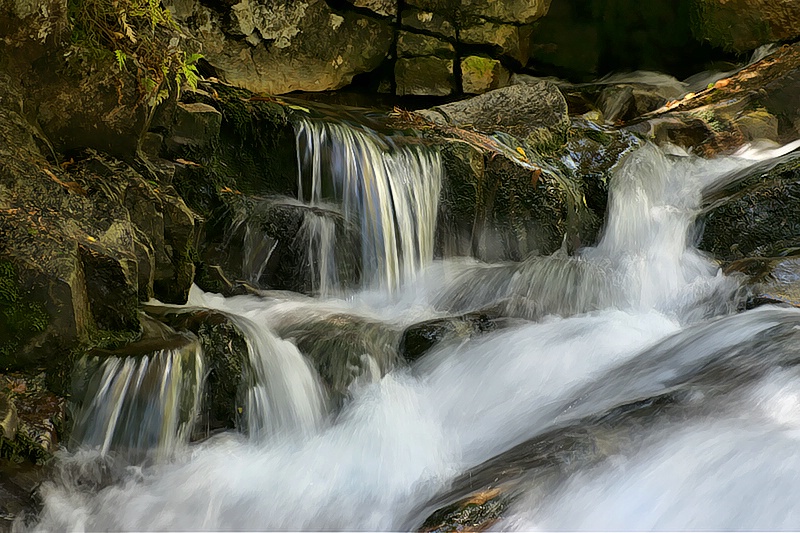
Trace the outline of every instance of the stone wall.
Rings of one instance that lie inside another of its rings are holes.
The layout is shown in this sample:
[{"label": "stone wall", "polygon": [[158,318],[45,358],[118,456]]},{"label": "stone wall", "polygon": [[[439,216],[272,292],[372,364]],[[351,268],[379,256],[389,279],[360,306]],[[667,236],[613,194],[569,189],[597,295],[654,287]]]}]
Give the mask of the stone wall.
[{"label": "stone wall", "polygon": [[[330,91],[352,85],[362,91],[404,97],[422,96],[447,97],[464,94],[480,94],[509,84],[512,74],[556,75],[582,81],[613,71],[659,70],[683,77],[709,67],[715,61],[736,59],[730,52],[747,52],[765,43],[798,37],[798,3],[779,0],[726,2],[719,0],[655,0],[645,3],[632,0],[364,0],[213,0],[167,0],[167,5],[190,37],[189,49],[203,54],[210,70],[223,81],[260,93],[275,94]],[[742,14],[736,25],[730,21]]]}]

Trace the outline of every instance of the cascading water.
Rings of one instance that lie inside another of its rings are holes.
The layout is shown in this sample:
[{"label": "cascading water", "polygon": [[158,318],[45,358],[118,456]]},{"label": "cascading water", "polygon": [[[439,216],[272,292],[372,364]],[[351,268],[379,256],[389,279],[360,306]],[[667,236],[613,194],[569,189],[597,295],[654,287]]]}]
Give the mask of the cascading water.
[{"label": "cascading water", "polygon": [[76,416],[72,439],[77,445],[99,451],[102,456],[110,452],[120,453],[132,460],[151,454],[163,459],[187,443],[199,411],[204,375],[202,351],[196,339],[187,339],[180,346],[155,352],[148,355],[84,359],[78,366],[80,374],[93,371],[86,389],[86,401]]},{"label": "cascading water", "polygon": [[[393,290],[412,279],[433,260],[435,228],[438,202],[443,176],[439,153],[421,146],[409,145],[401,146],[391,139],[366,128],[357,128],[333,122],[304,120],[297,123],[299,182],[299,196],[313,207],[332,200],[340,204],[345,221],[360,231],[360,259],[364,285]],[[335,256],[330,253],[334,231],[329,220],[318,216],[306,223],[309,234],[309,258],[317,267],[320,293],[326,295],[338,284],[335,265],[329,263]]]},{"label": "cascading water", "polygon": [[[34,529],[107,530],[393,530],[419,527],[437,506],[458,498],[461,483],[482,472],[509,474],[514,468],[502,468],[517,449],[557,451],[521,468],[513,500],[499,529],[798,528],[800,517],[793,496],[800,488],[800,461],[796,452],[800,310],[767,307],[735,314],[742,297],[737,279],[723,276],[713,262],[694,248],[691,236],[703,189],[722,184],[753,163],[753,153],[708,162],[688,155],[670,156],[649,145],[631,155],[614,173],[607,224],[599,244],[574,256],[533,257],[519,264],[485,265],[465,260],[443,260],[420,272],[432,251],[424,237],[433,212],[421,191],[432,192],[433,180],[396,174],[409,165],[408,156],[399,164],[345,127],[304,124],[298,131],[314,164],[310,201],[331,197],[341,200],[345,218],[360,224],[365,265],[372,265],[379,289],[353,293],[344,298],[311,298],[294,295],[222,297],[193,290],[190,303],[220,309],[242,320],[240,327],[265,350],[257,359],[267,366],[253,374],[248,405],[252,435],[221,434],[106,486],[76,493],[76,481],[67,475],[42,487],[43,508]],[[360,343],[356,356],[370,360],[338,414],[330,413],[320,374],[296,348],[302,341],[288,324],[302,319],[326,324],[317,345],[327,347],[345,318],[369,321],[371,336],[380,324],[390,333],[418,321],[498,305],[506,314],[523,318],[471,342],[443,343],[412,366],[376,371],[377,350],[386,343]],[[335,180],[322,179],[327,168],[348,169]],[[558,438],[580,443],[584,437],[587,446],[561,447]],[[649,418],[636,416],[650,405]]]}]

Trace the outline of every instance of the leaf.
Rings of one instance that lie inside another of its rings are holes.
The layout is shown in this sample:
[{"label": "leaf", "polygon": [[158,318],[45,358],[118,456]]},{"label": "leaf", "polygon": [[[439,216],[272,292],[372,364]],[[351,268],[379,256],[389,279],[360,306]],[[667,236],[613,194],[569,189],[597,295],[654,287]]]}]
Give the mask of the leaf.
[{"label": "leaf", "polygon": [[120,72],[125,70],[125,65],[127,57],[125,53],[123,51],[119,50],[115,50],[114,52]]}]

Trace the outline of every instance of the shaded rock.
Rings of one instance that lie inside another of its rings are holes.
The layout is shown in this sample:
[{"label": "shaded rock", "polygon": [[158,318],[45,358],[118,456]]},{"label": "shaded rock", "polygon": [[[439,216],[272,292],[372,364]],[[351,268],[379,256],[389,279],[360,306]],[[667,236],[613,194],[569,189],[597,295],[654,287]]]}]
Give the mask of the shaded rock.
[{"label": "shaded rock", "polygon": [[413,9],[403,9],[401,16],[401,27],[429,32],[447,39],[455,40],[456,36],[456,30],[452,23],[452,18],[448,19],[437,13]]},{"label": "shaded rock", "polygon": [[66,404],[65,400],[49,391],[46,385],[46,375],[42,373],[36,375],[12,372],[13,373],[0,373],[0,460],[9,460],[16,462],[28,461],[38,464],[42,464],[49,460],[58,447],[60,441],[65,435],[64,424],[66,412]]},{"label": "shaded rock", "polygon": [[390,17],[396,17],[398,9],[398,0],[346,0],[354,6],[367,9],[377,14]]},{"label": "shaded rock", "polygon": [[462,89],[465,94],[481,94],[508,85],[510,75],[507,69],[503,67],[499,60],[478,56],[468,56],[461,60]]},{"label": "shaded rock", "polygon": [[49,39],[60,36],[63,31],[68,26],[67,13],[67,2],[63,0],[49,0],[38,2],[34,2],[23,0],[4,0],[0,5],[0,25],[3,29],[3,45],[15,48],[20,48],[35,43],[43,44]]},{"label": "shaded rock", "polygon": [[407,4],[424,10],[436,12],[452,17],[458,16],[467,19],[480,17],[509,23],[528,24],[543,16],[547,13],[551,0],[513,0],[501,2],[493,0],[407,0]]},{"label": "shaded rock", "polygon": [[371,71],[383,62],[389,51],[393,37],[389,22],[352,12],[336,13],[322,0],[310,0],[306,2],[271,2],[267,3],[243,1],[232,6],[229,13],[234,23],[232,27],[225,24],[226,16],[197,2],[177,20],[193,38],[193,47],[201,51],[208,63],[214,67],[219,77],[230,83],[257,92],[279,94],[295,91],[320,91],[336,89],[348,84],[356,74]]},{"label": "shaded rock", "polygon": [[800,6],[797,2],[776,0],[695,0],[692,22],[692,29],[697,38],[728,50],[740,52],[751,50],[761,45],[773,42],[794,39],[800,36]]},{"label": "shaded rock", "polygon": [[556,86],[549,82],[541,81],[531,84],[521,84],[498,89],[473,98],[436,107],[434,110],[446,117],[447,123],[457,126],[471,127],[476,130],[488,133],[503,131],[527,142],[532,146],[551,145],[559,145],[563,143],[570,123],[565,99]]},{"label": "shaded rock", "polygon": [[397,41],[397,53],[399,57],[437,56],[444,58],[450,58],[455,56],[455,48],[449,42],[431,36],[405,31],[399,31]]},{"label": "shaded rock", "polygon": [[168,141],[175,145],[189,145],[199,148],[207,147],[218,140],[222,116],[220,112],[212,106],[200,102],[190,104],[178,102],[174,120],[176,121],[169,129],[172,135]]},{"label": "shaded rock", "polygon": [[524,66],[528,62],[530,40],[532,31],[530,26],[519,26],[508,24],[500,24],[480,20],[477,24],[461,28],[459,35],[459,43],[471,45],[487,45],[496,46],[500,54],[514,60],[519,64]]},{"label": "shaded rock", "polygon": [[420,95],[443,96],[449,95],[455,91],[455,79],[453,70],[454,64],[453,60],[443,59],[436,57],[416,57],[414,58],[398,59],[395,66],[396,91],[398,95]]}]

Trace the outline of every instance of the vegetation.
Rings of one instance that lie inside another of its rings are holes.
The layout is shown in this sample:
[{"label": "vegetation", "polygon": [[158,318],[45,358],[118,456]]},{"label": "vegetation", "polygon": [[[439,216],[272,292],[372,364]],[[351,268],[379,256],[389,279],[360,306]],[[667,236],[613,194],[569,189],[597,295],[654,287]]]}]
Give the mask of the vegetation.
[{"label": "vegetation", "polygon": [[120,71],[131,70],[135,73],[141,93],[151,107],[157,105],[169,95],[170,89],[179,92],[183,83],[195,89],[198,81],[197,62],[202,56],[198,54],[187,54],[181,47],[184,36],[168,10],[162,6],[160,0],[68,0],[69,17],[73,26],[72,39],[75,44],[101,55],[113,55]]},{"label": "vegetation", "polygon": [[7,261],[0,261],[0,365],[4,366],[13,359],[26,340],[46,329],[49,321],[49,317],[43,306],[24,297],[20,290],[18,276],[13,264]]}]

